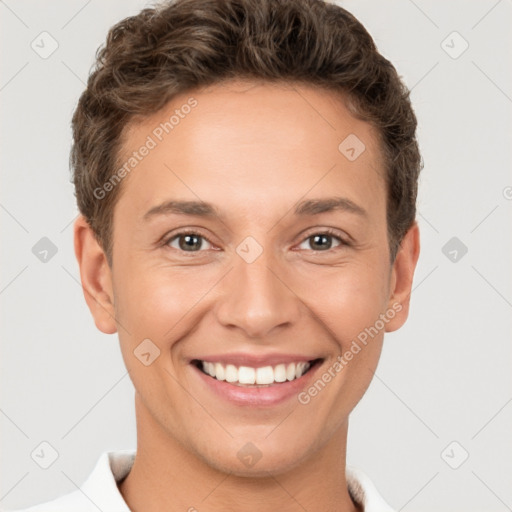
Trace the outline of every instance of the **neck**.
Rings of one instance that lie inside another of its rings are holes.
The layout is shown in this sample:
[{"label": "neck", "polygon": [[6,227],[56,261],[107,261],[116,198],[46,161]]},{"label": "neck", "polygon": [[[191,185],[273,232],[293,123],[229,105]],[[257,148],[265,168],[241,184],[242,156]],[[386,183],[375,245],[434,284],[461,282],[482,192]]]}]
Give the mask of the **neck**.
[{"label": "neck", "polygon": [[123,497],[132,512],[159,512],[163,510],[171,512],[233,512],[243,510],[247,512],[302,512],[306,510],[312,512],[329,510],[339,512],[361,512],[360,508],[352,501],[348,492],[345,473],[347,432],[348,422],[333,435],[329,441],[312,456],[302,461],[290,471],[254,478],[237,476],[219,471],[205,463],[201,458],[192,453],[165,432],[142,403],[136,392],[137,452],[133,466],[129,474],[118,486]]}]

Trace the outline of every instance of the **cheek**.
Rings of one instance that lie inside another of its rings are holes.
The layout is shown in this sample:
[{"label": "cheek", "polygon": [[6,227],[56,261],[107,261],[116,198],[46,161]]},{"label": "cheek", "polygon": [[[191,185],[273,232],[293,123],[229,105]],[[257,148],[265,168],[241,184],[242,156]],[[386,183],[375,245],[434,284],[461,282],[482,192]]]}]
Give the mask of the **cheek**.
[{"label": "cheek", "polygon": [[116,309],[116,314],[118,319],[126,328],[124,334],[128,331],[129,337],[132,337],[134,342],[141,337],[160,341],[164,320],[168,318],[169,310],[172,310],[172,300],[168,294],[164,299],[163,289],[156,288],[150,283],[146,286],[139,280],[133,280],[129,283],[125,283],[122,287],[118,288],[119,298]]},{"label": "cheek", "polygon": [[181,397],[180,390],[174,382],[175,367],[170,362],[170,346],[184,334],[184,329],[188,328],[186,312],[190,309],[189,303],[197,302],[198,298],[187,297],[187,290],[196,288],[185,287],[185,281],[169,269],[133,268],[126,266],[121,270],[118,266],[119,278],[115,283],[116,293],[116,315],[118,322],[124,327],[119,329],[119,337],[123,359],[133,381],[143,400],[153,402],[152,410],[157,411],[156,404],[170,399],[167,387],[173,390],[170,396]]},{"label": "cheek", "polygon": [[322,321],[343,348],[366,329],[374,325],[386,308],[388,299],[387,292],[388,287],[387,276],[388,270],[382,265],[353,265],[346,268],[341,268],[329,275],[317,276],[314,287],[305,287],[307,300],[307,304]]},{"label": "cheek", "polygon": [[[183,345],[181,341],[198,325],[203,314],[212,306],[211,299],[208,293],[219,280],[218,274],[213,270],[207,273],[194,271],[193,267],[171,268],[166,265],[142,266],[131,269],[125,267],[122,274],[119,267],[119,279],[114,283],[118,300],[116,300],[116,318],[123,327],[119,329],[119,337],[124,358],[127,365],[131,363],[135,370],[139,369],[138,361],[133,362],[134,352],[143,340],[150,339],[158,348],[161,356],[154,362],[156,367],[164,366],[169,369],[175,368],[181,364],[179,360],[183,354]],[[133,276],[130,280],[123,276]]]}]

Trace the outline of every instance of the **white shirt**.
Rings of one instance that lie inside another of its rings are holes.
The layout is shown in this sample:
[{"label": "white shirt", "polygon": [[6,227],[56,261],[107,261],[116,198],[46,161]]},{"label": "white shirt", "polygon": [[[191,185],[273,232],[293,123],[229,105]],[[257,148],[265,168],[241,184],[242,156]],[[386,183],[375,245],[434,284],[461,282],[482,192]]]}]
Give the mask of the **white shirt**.
[{"label": "white shirt", "polygon": [[[12,512],[99,512],[131,512],[118,489],[117,484],[129,473],[135,458],[136,450],[123,450],[112,452],[105,452],[100,456],[94,469],[85,482],[76,490],[50,501],[24,509],[20,509]],[[362,507],[365,512],[394,512],[392,508],[384,501],[367,475],[359,469],[347,465],[346,474],[348,489],[352,499]]]}]

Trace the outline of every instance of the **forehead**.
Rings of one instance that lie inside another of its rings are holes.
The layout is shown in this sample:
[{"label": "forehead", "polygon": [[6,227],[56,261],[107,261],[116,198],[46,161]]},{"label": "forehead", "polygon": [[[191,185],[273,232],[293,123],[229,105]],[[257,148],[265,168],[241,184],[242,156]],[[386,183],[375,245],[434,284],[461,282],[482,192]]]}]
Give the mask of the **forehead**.
[{"label": "forehead", "polygon": [[238,80],[195,90],[177,96],[159,112],[130,125],[125,134],[120,159],[121,164],[144,146],[151,146],[122,182],[123,196],[128,196],[132,207],[148,209],[172,196],[192,200],[203,199],[227,208],[226,199],[249,215],[257,204],[268,207],[285,201],[290,205],[312,193],[312,197],[347,191],[354,202],[383,203],[385,194],[384,168],[376,131],[371,125],[354,117],[347,108],[343,96],[320,88],[301,84],[259,83]]}]

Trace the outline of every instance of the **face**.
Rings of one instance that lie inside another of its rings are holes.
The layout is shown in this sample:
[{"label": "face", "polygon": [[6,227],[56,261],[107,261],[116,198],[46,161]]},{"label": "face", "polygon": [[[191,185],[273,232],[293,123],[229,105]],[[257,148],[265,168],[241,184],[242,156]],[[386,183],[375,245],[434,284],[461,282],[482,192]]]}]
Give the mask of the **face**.
[{"label": "face", "polygon": [[285,471],[312,457],[344,430],[350,413],[368,387],[380,355],[384,332],[397,329],[405,321],[412,275],[418,254],[417,227],[411,228],[394,263],[390,264],[386,220],[386,193],[383,162],[376,134],[370,125],[351,116],[341,98],[312,87],[232,82],[181,95],[157,114],[131,126],[126,133],[121,161],[126,162],[134,152],[145,153],[121,183],[122,192],[114,210],[112,269],[106,266],[104,256],[81,221],[75,227],[77,252],[90,308],[101,331],[118,332],[123,357],[137,392],[139,413],[160,439],[172,441],[209,466],[243,476]]}]

